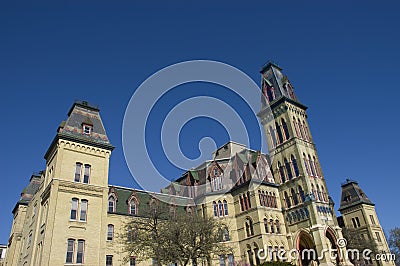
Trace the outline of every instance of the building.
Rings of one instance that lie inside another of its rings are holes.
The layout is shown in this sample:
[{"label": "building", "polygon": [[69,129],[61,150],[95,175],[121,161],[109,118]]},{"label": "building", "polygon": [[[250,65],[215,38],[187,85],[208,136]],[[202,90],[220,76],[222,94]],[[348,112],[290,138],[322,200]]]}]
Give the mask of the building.
[{"label": "building", "polygon": [[[218,254],[212,265],[257,265],[266,260],[279,260],[278,250],[314,251],[315,255],[293,260],[298,265],[333,264],[352,265],[344,255],[347,248],[338,246],[337,241],[342,235],[328,191],[308,124],[305,106],[297,98],[289,81],[276,64],[269,63],[262,68],[262,109],[258,115],[265,130],[269,148],[269,156],[230,141],[214,152],[212,159],[186,172],[159,193],[108,185],[109,159],[114,148],[109,141],[97,107],[90,105],[86,102],[75,102],[69,112],[67,120],[58,127],[57,133],[45,155],[46,169],[33,175],[12,212],[14,219],[8,245],[5,265],[137,265],[134,256],[127,260],[120,243],[114,237],[126,234],[125,222],[140,216],[153,200],[163,197],[170,206],[179,206],[178,211],[193,211],[223,219],[229,224],[229,230],[223,240],[234,248],[233,254]],[[324,249],[337,248],[337,258],[325,256],[317,258],[316,254],[322,254]],[[377,217],[371,205],[361,201],[360,209]],[[353,214],[341,205],[342,217],[351,219]],[[378,229],[371,225],[368,229],[374,233]],[[382,245],[382,250],[387,250],[386,239]],[[150,260],[139,265],[152,265]]]},{"label": "building", "polygon": [[6,265],[3,263],[5,262],[5,258],[7,249],[7,245],[5,245],[1,244],[0,247],[0,266]]}]

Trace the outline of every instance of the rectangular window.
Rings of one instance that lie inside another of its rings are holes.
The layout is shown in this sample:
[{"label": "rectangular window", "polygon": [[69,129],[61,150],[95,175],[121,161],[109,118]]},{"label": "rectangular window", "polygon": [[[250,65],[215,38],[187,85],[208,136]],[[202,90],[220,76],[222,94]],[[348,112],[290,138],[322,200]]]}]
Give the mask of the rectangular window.
[{"label": "rectangular window", "polygon": [[87,219],[87,212],[88,202],[87,200],[83,200],[81,201],[80,212],[80,221],[86,221]]},{"label": "rectangular window", "polygon": [[75,177],[74,181],[76,182],[80,182],[81,178],[82,164],[80,163],[76,163],[75,176]]},{"label": "rectangular window", "polygon": [[75,240],[73,239],[68,239],[67,250],[66,259],[66,263],[73,263],[74,250]]},{"label": "rectangular window", "polygon": [[376,236],[378,242],[382,242],[379,232],[375,232]]},{"label": "rectangular window", "polygon": [[84,261],[84,249],[85,241],[83,240],[78,240],[77,253],[76,263],[83,263]]},{"label": "rectangular window", "polygon": [[130,266],[136,266],[136,258],[134,257],[130,257]]},{"label": "rectangular window", "polygon": [[370,215],[370,219],[372,224],[375,225],[376,224],[374,219],[373,215]]},{"label": "rectangular window", "polygon": [[87,183],[89,183],[89,179],[90,175],[91,166],[87,164],[85,164],[84,169],[84,174],[83,183],[89,184]]},{"label": "rectangular window", "polygon": [[113,256],[111,255],[106,255],[106,266],[112,266],[113,264]]},{"label": "rectangular window", "polygon": [[228,257],[228,266],[235,266],[234,257],[234,255],[233,254],[229,254]]},{"label": "rectangular window", "polygon": [[113,240],[114,230],[114,226],[111,224],[108,225],[107,235],[107,239],[108,241],[112,241]]},{"label": "rectangular window", "polygon": [[78,201],[78,199],[74,198],[73,197],[71,206],[70,219],[72,220],[76,220],[77,218]]},{"label": "rectangular window", "polygon": [[225,266],[226,265],[225,262],[225,256],[224,255],[220,255],[220,261],[219,259],[220,263],[220,266]]},{"label": "rectangular window", "polygon": [[82,130],[84,134],[89,135],[91,134],[92,128],[90,125],[83,125],[83,129]]}]

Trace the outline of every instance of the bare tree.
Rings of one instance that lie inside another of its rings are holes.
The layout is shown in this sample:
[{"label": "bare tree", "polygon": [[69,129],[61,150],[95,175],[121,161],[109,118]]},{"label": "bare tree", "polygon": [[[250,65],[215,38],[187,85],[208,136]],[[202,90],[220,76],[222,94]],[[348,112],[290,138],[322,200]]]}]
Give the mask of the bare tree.
[{"label": "bare tree", "polygon": [[[379,252],[377,247],[374,241],[369,241],[363,237],[360,233],[360,231],[354,228],[343,228],[342,231],[344,237],[347,241],[347,245],[346,248],[349,249],[355,249],[359,251],[359,254],[362,254],[363,250],[369,249],[373,252],[370,255],[371,258],[373,258],[375,254]],[[355,258],[349,258],[352,263],[357,266],[358,265],[365,265],[365,262],[362,256],[360,255],[359,259]]]},{"label": "bare tree", "polygon": [[389,242],[389,246],[391,251],[395,256],[395,261],[396,265],[400,266],[400,228],[396,227],[395,228],[390,230],[388,242]]},{"label": "bare tree", "polygon": [[142,211],[142,217],[133,217],[126,225],[127,236],[120,238],[124,246],[124,251],[128,253],[127,260],[131,256],[136,257],[137,261],[144,261],[152,258],[159,265],[169,265],[175,263],[182,265],[187,265],[192,262],[195,266],[198,261],[207,261],[210,266],[213,256],[232,253],[232,248],[223,242],[230,235],[227,226],[216,219],[201,217],[194,213],[178,212],[171,215],[166,206],[162,204],[157,204],[143,213]]}]

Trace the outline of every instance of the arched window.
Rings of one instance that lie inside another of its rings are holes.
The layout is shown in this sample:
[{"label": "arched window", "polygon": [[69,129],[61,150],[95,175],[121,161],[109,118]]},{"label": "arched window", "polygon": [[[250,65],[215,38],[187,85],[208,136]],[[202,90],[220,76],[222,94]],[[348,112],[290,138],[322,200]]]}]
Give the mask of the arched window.
[{"label": "arched window", "polygon": [[285,199],[287,208],[290,208],[291,206],[290,198],[289,197],[286,191],[285,190],[284,195]]},{"label": "arched window", "polygon": [[311,185],[312,193],[315,199],[317,199],[317,195],[314,184]]},{"label": "arched window", "polygon": [[287,182],[286,181],[285,172],[284,173],[284,168],[278,160],[278,170],[280,174],[282,184],[283,183]]},{"label": "arched window", "polygon": [[304,129],[303,129],[300,119],[298,119],[299,130],[301,135],[301,138],[304,139],[305,139]]},{"label": "arched window", "polygon": [[321,191],[319,186],[317,183],[317,190],[318,200],[321,201],[323,200],[321,193]]},{"label": "arched window", "polygon": [[228,216],[228,205],[226,200],[223,200],[224,214],[226,216]]},{"label": "arched window", "polygon": [[240,194],[239,198],[241,209],[241,211],[244,211],[244,204],[242,196]]},{"label": "arched window", "polygon": [[110,224],[108,226],[107,235],[107,239],[108,241],[112,241],[114,236],[114,225]]},{"label": "arched window", "polygon": [[288,177],[289,181],[290,180],[294,177],[293,176],[290,163],[288,161],[285,157],[284,160],[284,162],[286,170]]},{"label": "arched window", "polygon": [[310,172],[307,158],[305,154],[306,153],[303,153],[303,157],[306,171],[307,175],[311,176],[309,175],[311,175]]},{"label": "arched window", "polygon": [[248,204],[247,204],[249,209],[250,208],[251,208],[250,192],[248,190],[247,194],[247,198]]},{"label": "arched window", "polygon": [[269,228],[268,221],[265,217],[264,220],[264,225],[266,233],[269,233]]},{"label": "arched window", "polygon": [[304,120],[303,122],[303,126],[305,134],[305,136],[307,140],[311,141],[311,139],[308,133],[309,133],[308,130],[308,128]]},{"label": "arched window", "polygon": [[115,212],[115,197],[112,195],[110,195],[108,199],[108,212]]},{"label": "arched window", "polygon": [[319,169],[317,161],[315,156],[313,156],[313,162],[316,173],[316,175],[320,177],[322,176],[320,172],[320,169]]},{"label": "arched window", "polygon": [[134,198],[130,200],[129,205],[129,213],[132,215],[137,215],[138,211],[138,208],[136,198],[135,200]]},{"label": "arched window", "polygon": [[299,176],[299,171],[296,159],[294,155],[292,153],[291,157],[292,165],[293,165],[294,173],[296,177]]},{"label": "arched window", "polygon": [[301,186],[299,184],[298,188],[301,201],[304,202],[305,200],[305,195],[303,190]]},{"label": "arched window", "polygon": [[286,140],[290,139],[290,136],[288,128],[286,123],[284,119],[282,117],[281,121],[283,129],[285,134]]},{"label": "arched window", "polygon": [[246,210],[250,207],[248,207],[248,203],[246,194],[243,194],[243,200],[244,210]]},{"label": "arched window", "polygon": [[280,145],[282,142],[283,144],[283,137],[281,129],[278,123],[276,122],[275,121],[275,125],[277,132]]},{"label": "arched window", "polygon": [[312,176],[316,176],[313,162],[310,155],[308,155],[308,158],[311,171],[312,175]]},{"label": "arched window", "polygon": [[276,228],[276,232],[277,234],[281,234],[281,231],[280,224],[279,220],[276,220],[275,222]]},{"label": "arched window", "polygon": [[214,217],[218,217],[218,208],[216,202],[214,201],[213,203]]},{"label": "arched window", "polygon": [[224,241],[229,241],[230,239],[228,228],[225,227],[223,231],[224,233]]},{"label": "arched window", "polygon": [[296,193],[294,189],[292,187],[291,192],[291,193],[294,205],[297,205],[298,203],[298,198]]},{"label": "arched window", "polygon": [[293,123],[296,133],[297,137],[301,138],[301,136],[298,125],[296,121],[296,119],[293,115]]},{"label": "arched window", "polygon": [[273,208],[277,208],[277,202],[275,193],[273,191],[272,202],[272,206]]},{"label": "arched window", "polygon": [[128,242],[132,242],[133,239],[132,228],[131,226],[128,226],[127,233],[127,240]]},{"label": "arched window", "polygon": [[218,207],[219,213],[219,217],[222,217],[224,214],[223,205],[221,201],[218,201]]},{"label": "arched window", "polygon": [[323,186],[321,186],[322,194],[323,196],[323,200],[326,202],[328,202],[327,195]]},{"label": "arched window", "polygon": [[270,126],[269,129],[270,134],[273,147],[276,147],[277,143],[276,137],[275,135],[275,131],[274,131],[272,126]]},{"label": "arched window", "polygon": [[275,229],[274,222],[271,218],[270,221],[270,229],[271,229],[270,231],[273,235],[275,233]]}]

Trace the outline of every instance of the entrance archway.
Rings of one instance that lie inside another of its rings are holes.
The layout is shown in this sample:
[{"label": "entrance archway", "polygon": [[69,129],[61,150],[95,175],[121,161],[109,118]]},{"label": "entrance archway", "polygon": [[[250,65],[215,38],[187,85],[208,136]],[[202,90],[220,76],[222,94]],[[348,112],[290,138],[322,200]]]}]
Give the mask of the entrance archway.
[{"label": "entrance archway", "polygon": [[340,260],[339,253],[340,255],[339,248],[337,245],[337,239],[333,231],[328,227],[325,234],[328,239],[330,244],[330,248],[333,250],[337,250],[335,251],[333,251],[330,255],[333,259],[333,255],[334,257],[335,255],[336,265],[339,265]]},{"label": "entrance archway", "polygon": [[317,255],[314,242],[309,234],[303,231],[301,232],[300,232],[297,239],[297,243],[296,247],[299,252],[299,260],[300,266],[310,266],[312,261],[317,261]]}]

